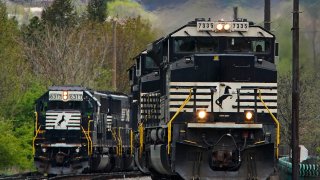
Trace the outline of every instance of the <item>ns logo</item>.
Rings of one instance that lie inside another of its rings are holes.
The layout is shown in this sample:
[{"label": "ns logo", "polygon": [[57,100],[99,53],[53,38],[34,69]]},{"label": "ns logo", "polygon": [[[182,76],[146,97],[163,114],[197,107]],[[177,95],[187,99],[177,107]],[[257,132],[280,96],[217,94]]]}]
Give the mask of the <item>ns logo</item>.
[{"label": "ns logo", "polygon": [[215,102],[222,110],[223,108],[222,109],[223,103],[223,101],[229,97],[231,98],[229,99],[232,99],[232,95],[230,91],[231,89],[231,87],[230,86],[226,86],[224,92],[224,94],[219,97]]}]

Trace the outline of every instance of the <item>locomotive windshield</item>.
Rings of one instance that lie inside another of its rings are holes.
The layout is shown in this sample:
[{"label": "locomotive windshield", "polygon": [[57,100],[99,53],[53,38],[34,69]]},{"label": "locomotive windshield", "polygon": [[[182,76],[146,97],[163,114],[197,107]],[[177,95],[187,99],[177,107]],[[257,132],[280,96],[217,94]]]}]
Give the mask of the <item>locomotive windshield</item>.
[{"label": "locomotive windshield", "polygon": [[225,53],[247,53],[262,54],[266,54],[270,53],[271,45],[271,38],[252,38],[222,37],[217,38],[213,37],[179,37],[174,39],[174,52],[177,53],[218,53],[216,52]]},{"label": "locomotive windshield", "polygon": [[204,37],[199,38],[181,37],[182,38],[177,38],[174,40],[174,44],[175,52],[180,53],[196,53],[194,52],[200,53],[204,53],[217,52],[218,50],[218,39],[214,38],[202,38]]},{"label": "locomotive windshield", "polygon": [[145,63],[145,68],[148,69],[157,69],[158,67],[154,61],[150,56],[146,56]]},{"label": "locomotive windshield", "polygon": [[270,51],[270,39],[260,38],[228,38],[227,41],[227,46],[225,50],[227,52],[236,52],[255,53],[269,53]]},{"label": "locomotive windshield", "polygon": [[49,101],[48,104],[47,110],[76,110],[83,111],[89,113],[93,111],[93,103],[91,99],[87,99],[89,100],[81,101],[70,101],[66,102],[60,101]]},{"label": "locomotive windshield", "polygon": [[49,101],[48,106],[48,110],[59,110],[63,109],[76,110],[81,110],[81,106],[82,102],[76,101],[70,101],[66,102],[60,101]]}]

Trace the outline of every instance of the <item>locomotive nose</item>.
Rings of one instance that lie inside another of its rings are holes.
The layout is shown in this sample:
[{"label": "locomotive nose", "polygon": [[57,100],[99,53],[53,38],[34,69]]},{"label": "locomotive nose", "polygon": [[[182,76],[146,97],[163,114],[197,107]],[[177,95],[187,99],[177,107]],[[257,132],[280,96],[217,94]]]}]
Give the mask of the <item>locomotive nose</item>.
[{"label": "locomotive nose", "polygon": [[59,164],[63,164],[64,161],[67,155],[67,154],[64,153],[60,151],[60,152],[57,153],[55,157],[56,163]]},{"label": "locomotive nose", "polygon": [[220,167],[222,168],[223,167],[228,165],[232,160],[232,152],[230,151],[217,151],[212,153],[212,164],[216,164]]},{"label": "locomotive nose", "polygon": [[209,163],[212,170],[236,170],[238,169],[241,162],[241,160],[239,152],[236,151],[238,150],[215,150],[217,151],[212,151],[211,156]]}]

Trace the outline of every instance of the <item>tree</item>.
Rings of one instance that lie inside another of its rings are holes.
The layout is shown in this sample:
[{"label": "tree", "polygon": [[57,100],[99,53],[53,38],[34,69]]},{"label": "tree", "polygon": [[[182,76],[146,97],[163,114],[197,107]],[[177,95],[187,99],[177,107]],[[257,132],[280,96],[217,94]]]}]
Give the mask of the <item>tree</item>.
[{"label": "tree", "polygon": [[[32,167],[31,144],[29,144],[32,137],[32,131],[30,131],[32,122],[33,99],[27,100],[28,96],[23,96],[33,81],[30,81],[29,67],[28,63],[24,60],[22,53],[22,48],[19,42],[21,39],[19,28],[16,21],[8,18],[5,4],[0,1],[0,79],[0,132],[1,130],[0,139],[0,171],[3,172],[3,169],[14,167],[17,169],[31,169]],[[19,107],[19,102],[22,105]],[[22,97],[26,98],[24,101]]]},{"label": "tree", "polygon": [[13,135],[12,130],[13,127],[11,123],[6,122],[4,119],[0,119],[0,129],[2,133],[0,135],[0,169],[8,168],[13,166],[19,161],[18,158],[17,154],[19,154],[19,140]]},{"label": "tree", "polygon": [[300,30],[300,34],[301,33],[306,36],[309,37],[309,41],[307,42],[311,44],[311,46],[312,58],[309,60],[313,61],[313,67],[316,71],[317,70],[319,66],[319,60],[318,56],[319,52],[319,47],[318,43],[319,39],[318,26],[319,28],[319,22],[318,18],[320,14],[319,11],[319,1],[315,0],[309,0],[307,1],[303,1],[301,2],[302,8],[306,10],[305,11],[306,15],[302,16],[302,22],[304,22],[308,28]]},{"label": "tree", "polygon": [[62,84],[77,84],[87,86],[94,87],[96,78],[104,75],[106,85],[108,77],[105,70],[102,70],[107,59],[107,55],[110,44],[110,38],[103,25],[86,23],[76,28],[62,29],[56,29],[53,33],[49,26],[45,25],[44,38],[40,37],[35,41],[40,42],[31,46],[27,41],[23,49],[28,60],[32,65],[33,69],[33,73],[39,76],[50,85],[55,84],[55,85]]},{"label": "tree", "polygon": [[73,27],[77,22],[77,15],[73,5],[72,4],[71,0],[54,0],[51,6],[48,7],[43,11],[41,16],[44,23],[50,26],[55,26],[60,28],[65,27]]},{"label": "tree", "polygon": [[107,6],[107,8],[108,16],[126,19],[131,18],[135,18],[142,17],[145,21],[154,20],[154,14],[149,12],[145,10],[143,6],[136,1],[130,0],[113,0],[113,1],[108,3]]},{"label": "tree", "polygon": [[44,34],[44,24],[42,23],[40,18],[36,16],[34,16],[34,17],[30,19],[29,23],[27,26],[25,25],[22,26],[21,30],[23,38],[23,40],[29,42],[30,44],[35,43],[35,44],[40,43],[36,40],[43,38]]},{"label": "tree", "polygon": [[[319,136],[320,126],[318,122],[320,118],[318,102],[320,101],[320,97],[318,95],[318,90],[320,87],[320,82],[318,77],[319,72],[314,71],[314,62],[312,56],[312,44],[307,39],[306,34],[301,34],[300,39],[302,45],[300,48],[300,97],[300,104],[299,131],[300,143],[306,146],[310,154],[316,154],[316,147],[320,146]],[[292,114],[291,103],[292,82],[291,73],[292,73],[291,66],[292,57],[291,46],[290,32],[290,24],[284,22],[286,20],[280,20],[282,23],[275,35],[280,43],[280,60],[277,65],[278,73],[278,119],[280,120],[281,128],[281,138],[282,144],[286,145],[290,144],[291,138],[291,112]]]},{"label": "tree", "polygon": [[[111,88],[111,72],[113,52],[112,26],[112,22],[99,23],[97,22],[84,21],[76,27],[67,29],[56,29],[53,33],[49,26],[45,24],[44,36],[35,36],[33,42],[38,42],[31,44],[26,40],[24,47],[24,52],[33,69],[33,73],[42,78],[47,85],[54,84],[78,84],[97,89],[105,90]],[[118,65],[118,79],[119,91],[123,91],[128,90],[127,81],[127,70],[132,63],[130,59],[143,50],[148,43],[155,39],[156,32],[151,29],[151,25],[147,22],[143,21],[139,18],[133,18],[125,20],[117,25],[117,45],[116,49]]]},{"label": "tree", "polygon": [[117,50],[117,91],[128,92],[129,88],[128,84],[129,84],[127,76],[127,70],[133,63],[132,58],[145,49],[148,44],[155,40],[157,35],[157,31],[152,28],[150,23],[146,20],[144,20],[139,17],[135,18],[130,18],[126,19],[118,20],[116,28],[117,34],[116,40],[117,40],[116,52]]},{"label": "tree", "polygon": [[[103,22],[81,21],[76,23],[69,23],[77,21],[67,20],[68,15],[62,16],[52,9],[58,8],[58,0],[56,0],[52,6],[48,7],[44,13],[45,17],[41,20],[36,17],[31,19],[29,25],[21,27],[21,32],[15,21],[8,18],[4,4],[0,3],[0,112],[0,129],[2,133],[0,137],[0,171],[5,168],[9,168],[14,166],[18,169],[31,169],[32,165],[31,142],[33,134],[33,103],[48,86],[55,84],[78,84],[100,90],[112,89],[111,84],[111,68],[113,51],[112,22]],[[147,44],[155,39],[156,33],[149,23],[139,18],[129,18],[118,21],[117,28],[117,44],[116,51],[118,59],[118,79],[119,91],[123,91],[128,90],[127,75],[126,69],[132,64],[131,59],[133,57],[145,48]],[[62,23],[57,19],[63,19]],[[60,12],[66,13],[66,10]],[[73,11],[69,8],[69,12]]]},{"label": "tree", "polygon": [[15,98],[19,97],[19,93],[23,91],[24,85],[22,77],[24,76],[27,71],[27,63],[23,60],[21,52],[21,46],[16,42],[20,37],[19,29],[16,21],[7,18],[6,8],[4,4],[0,2],[0,63],[0,100],[1,98],[0,105],[0,114],[8,114],[8,108],[14,99]]},{"label": "tree", "polygon": [[107,14],[107,3],[113,0],[90,0],[87,7],[88,16],[89,20],[94,21],[100,22],[104,22],[106,20]]}]

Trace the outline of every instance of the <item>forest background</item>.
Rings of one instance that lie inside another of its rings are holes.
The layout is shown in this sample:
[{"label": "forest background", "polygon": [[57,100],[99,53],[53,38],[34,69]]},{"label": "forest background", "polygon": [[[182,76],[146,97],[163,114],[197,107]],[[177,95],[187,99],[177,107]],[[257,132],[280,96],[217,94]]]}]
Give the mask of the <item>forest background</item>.
[{"label": "forest background", "polygon": [[[210,17],[216,19],[232,19],[234,5],[239,7],[239,16],[255,22],[259,25],[263,25],[263,1],[237,0],[218,0],[214,1],[206,0],[164,0],[160,1],[152,0],[70,0],[38,1],[26,0],[0,0],[0,167],[0,174],[10,174],[25,171],[34,170],[31,144],[33,135],[34,121],[34,101],[44,93],[50,85],[76,84],[99,90],[115,90],[112,86],[112,60],[115,49],[117,60],[117,91],[128,92],[127,70],[133,63],[132,58],[146,48],[147,44],[183,25],[197,17]],[[300,31],[301,90],[300,109],[300,143],[307,147],[311,155],[320,155],[320,98],[319,94],[320,84],[320,36],[319,32],[320,22],[320,0],[301,0]],[[291,32],[292,2],[288,0],[272,0],[271,10],[272,14],[271,29],[280,44],[280,58],[277,64],[278,72],[278,117],[281,123],[281,142],[283,146],[290,146],[291,96]],[[34,16],[25,9],[32,4],[44,6],[41,17]]]}]

